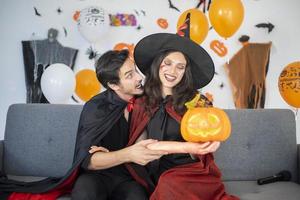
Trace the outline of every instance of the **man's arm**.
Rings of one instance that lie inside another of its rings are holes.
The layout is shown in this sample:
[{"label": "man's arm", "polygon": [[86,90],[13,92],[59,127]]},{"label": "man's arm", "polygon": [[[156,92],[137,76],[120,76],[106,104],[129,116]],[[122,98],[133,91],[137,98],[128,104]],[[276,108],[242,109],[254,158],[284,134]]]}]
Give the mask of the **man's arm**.
[{"label": "man's arm", "polygon": [[161,157],[162,156],[167,154],[167,152],[162,150],[151,150],[146,147],[150,144],[152,144],[157,142],[156,140],[148,139],[147,140],[143,140],[131,146],[122,149],[117,151],[109,152],[98,151],[92,155],[88,167],[89,170],[97,170],[110,168],[124,163],[132,162],[141,165],[145,165],[150,162]]}]

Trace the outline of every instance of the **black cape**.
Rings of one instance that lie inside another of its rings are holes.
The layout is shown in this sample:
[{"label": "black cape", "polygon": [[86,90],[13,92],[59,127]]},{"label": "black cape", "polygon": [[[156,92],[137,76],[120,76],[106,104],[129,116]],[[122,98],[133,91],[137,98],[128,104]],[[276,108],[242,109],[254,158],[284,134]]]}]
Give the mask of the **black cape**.
[{"label": "black cape", "polygon": [[47,192],[54,189],[65,182],[78,168],[88,154],[88,151],[93,144],[98,144],[101,140],[109,131],[112,127],[120,118],[124,112],[125,107],[126,109],[127,102],[123,100],[114,92],[110,90],[105,90],[107,91],[101,93],[94,97],[84,105],[80,118],[77,135],[76,142],[74,157],[72,166],[65,175],[65,176],[58,178],[49,177],[40,181],[30,182],[25,182],[10,180],[2,173],[0,173],[0,192],[11,192],[34,193],[42,193]]}]

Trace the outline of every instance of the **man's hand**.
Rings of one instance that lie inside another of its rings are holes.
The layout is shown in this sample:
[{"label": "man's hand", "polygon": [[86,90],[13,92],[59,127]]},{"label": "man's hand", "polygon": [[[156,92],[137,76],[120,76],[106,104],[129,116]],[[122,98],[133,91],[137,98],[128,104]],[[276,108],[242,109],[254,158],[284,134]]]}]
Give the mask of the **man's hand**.
[{"label": "man's hand", "polygon": [[162,156],[168,154],[166,151],[160,150],[151,150],[146,147],[150,144],[156,143],[157,141],[158,140],[148,139],[146,140],[142,140],[129,147],[125,148],[126,151],[124,156],[128,156],[128,162],[133,162],[140,165],[144,165],[143,166],[154,160],[158,159]]}]

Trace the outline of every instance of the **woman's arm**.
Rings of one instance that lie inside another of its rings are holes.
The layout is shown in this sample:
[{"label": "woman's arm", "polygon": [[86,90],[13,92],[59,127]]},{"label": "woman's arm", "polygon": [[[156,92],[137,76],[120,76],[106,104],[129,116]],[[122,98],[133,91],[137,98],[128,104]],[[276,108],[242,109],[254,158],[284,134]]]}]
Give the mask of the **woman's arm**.
[{"label": "woman's arm", "polygon": [[219,147],[220,146],[220,142],[216,141],[212,142],[199,143],[187,142],[167,141],[159,141],[159,142],[148,144],[147,147],[148,148],[152,150],[160,150],[168,152],[168,154],[177,153],[181,153],[198,154],[203,155],[209,153],[215,152]]}]

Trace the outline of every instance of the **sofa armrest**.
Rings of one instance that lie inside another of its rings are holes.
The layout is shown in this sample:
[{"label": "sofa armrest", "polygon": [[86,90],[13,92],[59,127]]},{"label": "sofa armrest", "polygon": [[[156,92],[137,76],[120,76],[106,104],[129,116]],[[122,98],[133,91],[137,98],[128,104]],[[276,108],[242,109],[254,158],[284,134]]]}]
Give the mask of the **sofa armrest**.
[{"label": "sofa armrest", "polygon": [[3,157],[4,145],[4,141],[2,140],[0,140],[0,174],[3,168]]}]

